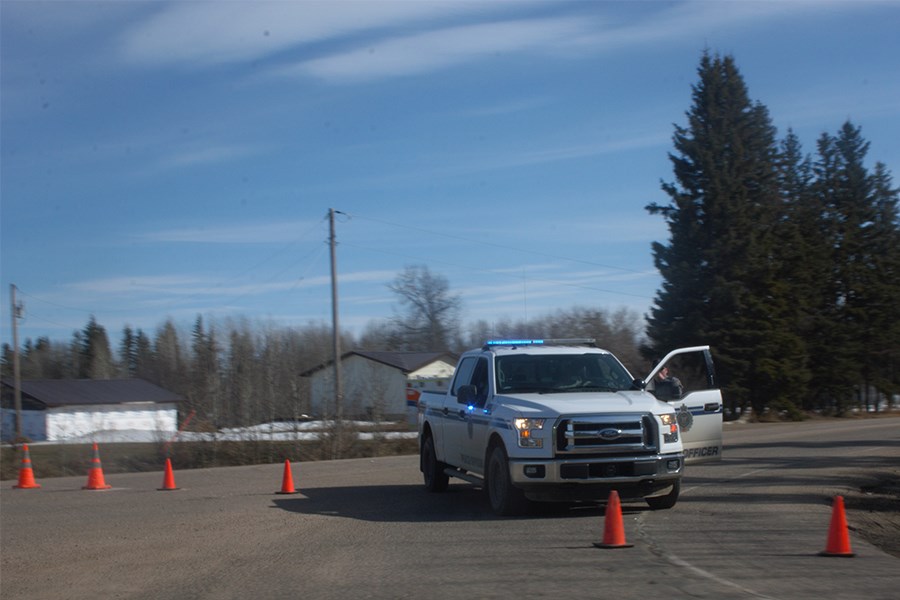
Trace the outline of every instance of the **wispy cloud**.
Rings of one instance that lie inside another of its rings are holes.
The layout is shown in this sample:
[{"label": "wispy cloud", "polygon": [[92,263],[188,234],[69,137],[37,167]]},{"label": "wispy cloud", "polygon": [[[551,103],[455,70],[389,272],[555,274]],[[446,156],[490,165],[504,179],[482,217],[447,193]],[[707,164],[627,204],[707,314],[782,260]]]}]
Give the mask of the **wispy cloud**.
[{"label": "wispy cloud", "polygon": [[361,32],[399,26],[448,16],[487,11],[476,2],[379,2],[370,0],[338,1],[268,2],[176,2],[168,4],[160,12],[122,36],[120,45],[123,58],[129,62],[150,65],[171,65],[210,66],[226,63],[251,61],[296,47]]},{"label": "wispy cloud", "polygon": [[[236,284],[222,281],[208,275],[135,275],[85,280],[71,283],[68,288],[75,291],[109,295],[146,294],[149,301],[153,294],[178,295],[216,295],[227,296],[252,294],[256,295],[303,287],[318,287],[331,285],[330,276],[319,276],[302,279],[290,278],[266,283],[252,282],[243,282]],[[387,282],[396,276],[396,272],[383,270],[341,273],[340,280],[342,284]]]},{"label": "wispy cloud", "polygon": [[136,2],[99,2],[95,3],[47,1],[43,0],[32,0],[27,2],[3,2],[3,19],[16,25],[20,28],[37,34],[50,36],[54,39],[67,39],[97,32],[110,25],[137,18],[147,8]]},{"label": "wispy cloud", "polygon": [[468,285],[458,288],[467,308],[475,306],[497,306],[507,303],[512,306],[532,304],[537,300],[545,300],[555,298],[590,297],[599,294],[608,295],[618,298],[648,298],[650,294],[634,293],[632,284],[636,283],[644,285],[649,282],[655,282],[655,275],[651,273],[641,274],[634,273],[626,274],[607,271],[576,271],[562,272],[558,271],[554,273],[526,273],[518,277],[511,276],[480,285]]},{"label": "wispy cloud", "polygon": [[281,221],[277,222],[206,227],[198,227],[162,230],[145,233],[138,236],[142,241],[173,243],[236,244],[263,244],[293,242],[305,237],[309,230],[317,228],[320,222],[316,221]]},{"label": "wispy cloud", "polygon": [[271,294],[296,289],[300,283],[297,279],[283,279],[278,281],[265,283],[240,281],[236,283],[219,281],[209,276],[180,275],[150,276],[142,275],[95,279],[76,282],[68,286],[74,293],[95,296],[99,294],[108,300],[119,299],[127,299],[130,311],[138,309],[154,309],[165,312],[199,302],[207,303],[213,301],[217,307],[223,307],[226,302],[245,297],[261,297]]},{"label": "wispy cloud", "polygon": [[89,292],[93,294],[103,294],[114,295],[142,293],[140,294],[164,292],[168,294],[194,294],[216,284],[212,279],[194,276],[181,275],[143,276],[126,276],[85,280],[71,283],[68,287],[76,292]]},{"label": "wispy cloud", "polygon": [[[738,25],[742,28],[773,19],[794,18],[799,14],[861,9],[860,2],[750,1],[639,3],[640,10],[626,10],[618,3],[572,3],[507,0],[500,2],[353,0],[302,1],[158,2],[148,4],[121,2],[82,3],[12,2],[4,6],[4,18],[19,23],[21,27],[68,37],[91,35],[113,22],[121,32],[114,43],[118,58],[126,64],[153,67],[206,68],[264,60],[279,60],[297,51],[328,53],[276,69],[282,75],[307,75],[331,80],[350,81],[430,71],[491,56],[521,52],[578,53],[644,45],[670,39],[692,39],[708,30]],[[517,19],[513,16],[542,13],[555,13],[539,18]],[[416,36],[405,33],[412,25],[424,31]]]},{"label": "wispy cloud", "polygon": [[592,27],[590,22],[580,18],[532,19],[451,27],[404,37],[383,39],[349,51],[306,61],[272,70],[272,75],[289,76],[310,76],[331,81],[350,82],[424,73],[492,56],[557,45],[562,41],[582,35]]},{"label": "wispy cloud", "polygon": [[[373,270],[369,271],[360,271],[340,273],[340,279],[341,284],[356,283],[372,283],[387,282],[394,279],[397,275],[396,271],[382,270]],[[324,276],[304,280],[304,284],[313,285],[330,285],[331,280],[329,276]]]},{"label": "wispy cloud", "polygon": [[825,11],[857,10],[860,3],[836,1],[832,2],[723,0],[716,2],[692,0],[672,3],[659,3],[660,10],[645,13],[633,21],[623,20],[598,29],[588,37],[571,40],[584,48],[593,47],[597,50],[619,49],[633,47],[645,47],[673,40],[688,40],[693,43],[700,36],[731,27],[739,27],[746,30],[760,23],[794,18]]},{"label": "wispy cloud", "polygon": [[[682,2],[623,12],[621,6],[604,4],[563,6],[554,2],[435,2],[343,0],[330,2],[285,2],[171,3],[121,36],[119,47],[121,57],[129,63],[154,66],[207,67],[266,59],[276,61],[302,48],[311,53],[313,45],[326,42],[332,46],[326,53],[269,68],[269,75],[281,77],[311,77],[334,82],[353,82],[425,73],[486,58],[530,52],[545,55],[578,56],[676,39],[693,39],[707,31],[792,16],[822,9],[812,2]],[[524,8],[557,12],[568,11],[572,16],[553,15],[530,18],[508,18]],[[423,31],[414,35],[404,34],[404,28],[414,24]],[[840,10],[844,3],[829,3],[831,10]]]}]

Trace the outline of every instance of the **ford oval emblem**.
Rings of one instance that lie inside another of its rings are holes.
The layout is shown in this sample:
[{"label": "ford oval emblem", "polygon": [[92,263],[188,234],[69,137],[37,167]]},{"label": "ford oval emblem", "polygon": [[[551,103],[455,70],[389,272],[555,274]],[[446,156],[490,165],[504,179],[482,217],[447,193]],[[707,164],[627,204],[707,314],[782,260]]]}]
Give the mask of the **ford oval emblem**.
[{"label": "ford oval emblem", "polygon": [[599,434],[600,438],[607,440],[616,440],[621,436],[622,432],[621,430],[614,428],[608,428],[600,431]]}]

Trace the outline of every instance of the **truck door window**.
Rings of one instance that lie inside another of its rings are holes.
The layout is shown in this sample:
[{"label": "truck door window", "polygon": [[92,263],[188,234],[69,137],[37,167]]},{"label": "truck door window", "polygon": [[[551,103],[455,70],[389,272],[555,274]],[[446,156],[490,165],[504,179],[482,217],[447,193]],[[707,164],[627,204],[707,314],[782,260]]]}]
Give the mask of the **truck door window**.
[{"label": "truck door window", "polygon": [[455,397],[458,395],[458,390],[460,386],[470,384],[477,361],[477,357],[468,357],[463,359],[457,367],[456,372],[451,390],[451,395]]},{"label": "truck door window", "polygon": [[487,360],[483,358],[479,358],[475,366],[470,383],[476,386],[477,391],[476,396],[476,400],[479,405],[483,405],[487,398],[488,388],[488,365]]},{"label": "truck door window", "polygon": [[486,400],[488,391],[488,363],[485,358],[475,357],[463,359],[458,368],[456,376],[454,380],[451,392],[453,396],[457,397],[459,388],[464,385],[471,385],[475,386],[477,390],[475,398],[477,404],[483,405]]}]

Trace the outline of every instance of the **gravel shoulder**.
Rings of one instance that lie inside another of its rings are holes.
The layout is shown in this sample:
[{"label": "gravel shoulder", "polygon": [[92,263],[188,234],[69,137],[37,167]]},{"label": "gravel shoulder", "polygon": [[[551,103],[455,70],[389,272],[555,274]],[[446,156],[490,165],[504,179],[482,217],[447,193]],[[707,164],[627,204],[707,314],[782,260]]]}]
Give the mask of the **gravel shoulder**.
[{"label": "gravel shoulder", "polygon": [[852,489],[844,494],[844,499],[849,529],[870,543],[878,547],[887,553],[900,558],[900,466],[866,473],[862,473],[847,485]]}]

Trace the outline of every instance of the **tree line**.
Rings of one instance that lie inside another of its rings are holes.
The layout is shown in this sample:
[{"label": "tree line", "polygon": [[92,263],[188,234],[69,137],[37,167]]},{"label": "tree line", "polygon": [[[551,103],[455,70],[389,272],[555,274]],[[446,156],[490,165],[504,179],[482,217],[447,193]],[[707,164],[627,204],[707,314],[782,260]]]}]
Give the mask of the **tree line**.
[{"label": "tree line", "polygon": [[[386,286],[398,301],[395,318],[371,323],[357,336],[343,332],[342,349],[458,352],[479,345],[491,337],[591,337],[616,354],[637,377],[657,359],[676,346],[711,345],[729,415],[772,412],[799,418],[804,410],[842,414],[851,408],[876,409],[900,395],[900,226],[897,189],[885,164],[866,165],[869,143],[849,120],[835,133],[821,133],[813,156],[805,153],[793,130],[780,139],[765,106],[752,100],[733,58],[704,54],[701,60],[686,124],[675,128],[670,156],[675,181],[662,183],[668,204],[650,203],[646,209],[666,220],[670,239],[653,243],[651,251],[663,281],[648,315],[596,307],[572,307],[529,320],[479,321],[462,325],[462,303],[445,278],[423,265],[409,266]],[[332,334],[329,323],[290,328],[235,318],[211,324],[198,315],[190,331],[182,331],[168,319],[151,334],[125,327],[114,352],[104,328],[93,318],[68,343],[27,339],[22,350],[22,378],[86,378],[141,377],[183,396],[195,428],[247,425],[277,418],[296,418],[311,411],[307,380],[299,374],[331,360]],[[3,345],[3,375],[10,377],[11,348]]]},{"label": "tree line", "polygon": [[[244,426],[281,419],[296,419],[313,414],[309,394],[309,380],[300,374],[332,360],[332,331],[329,324],[312,323],[301,327],[284,327],[237,318],[211,323],[198,315],[188,331],[167,318],[152,334],[125,326],[116,344],[111,343],[106,329],[93,318],[67,342],[53,341],[45,337],[25,341],[19,357],[22,379],[82,379],[142,378],[182,396],[186,400],[179,409],[182,422],[192,414],[188,429],[205,430]],[[456,353],[482,344],[490,337],[521,336],[592,337],[605,342],[609,349],[636,368],[643,368],[638,348],[643,328],[639,314],[623,309],[610,313],[601,309],[573,308],[527,322],[507,320],[492,324],[481,321],[464,328],[444,314],[424,316],[416,309],[405,310],[394,319],[372,323],[357,336],[345,331],[341,337],[342,350],[395,351],[450,351]],[[450,292],[446,279],[420,265],[406,268],[389,287],[403,280],[407,283],[401,298],[442,298],[441,302],[459,306],[460,298]],[[11,378],[12,350],[8,344],[3,347],[3,378]],[[345,397],[346,406],[364,406],[368,398]],[[431,322],[426,326],[412,327],[423,319]]]}]

